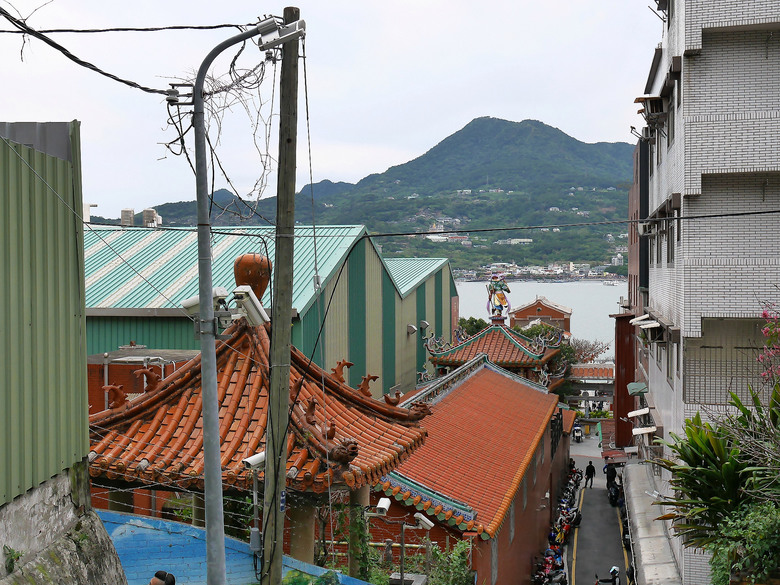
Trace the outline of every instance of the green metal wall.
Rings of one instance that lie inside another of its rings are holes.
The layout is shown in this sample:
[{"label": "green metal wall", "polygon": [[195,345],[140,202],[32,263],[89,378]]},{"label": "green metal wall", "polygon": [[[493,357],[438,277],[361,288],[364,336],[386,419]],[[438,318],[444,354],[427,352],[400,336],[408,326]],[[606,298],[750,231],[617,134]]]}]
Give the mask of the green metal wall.
[{"label": "green metal wall", "polygon": [[425,368],[425,363],[427,359],[427,353],[422,338],[427,332],[419,330],[420,320],[427,320],[426,301],[426,292],[428,288],[424,282],[419,285],[415,292],[416,314],[415,318],[412,322],[418,329],[414,335],[416,346],[416,372],[422,372]]},{"label": "green metal wall", "polygon": [[364,313],[366,337],[365,343],[366,374],[380,376],[371,386],[372,394],[376,397],[387,392],[392,384],[388,385],[385,377],[383,356],[385,343],[382,332],[383,326],[382,302],[384,265],[374,246],[367,242],[366,249],[366,271],[364,280],[366,289],[366,301],[364,305]]},{"label": "green metal wall", "polygon": [[151,349],[200,349],[199,340],[195,338],[193,322],[187,318],[179,317],[130,317],[114,316],[106,317],[90,316],[87,321],[87,355],[93,355],[117,350],[120,346],[127,345],[133,342],[138,345],[143,345]]},{"label": "green metal wall", "polygon": [[347,260],[348,264],[347,268],[349,276],[348,306],[349,360],[355,365],[349,369],[348,383],[353,387],[357,387],[366,371],[366,254],[367,240],[363,239],[358,241],[352,249]]},{"label": "green metal wall", "polygon": [[82,224],[79,217],[82,207],[78,122],[69,124],[73,164],[0,139],[0,304],[3,308],[0,324],[0,352],[4,364],[0,371],[0,455],[0,506],[79,462],[88,452],[88,421]]},{"label": "green metal wall", "polygon": [[382,322],[381,335],[384,342],[382,349],[382,365],[383,387],[386,391],[397,383],[396,362],[396,301],[397,293],[389,274],[383,270],[381,279],[382,287],[381,305],[382,313]]},{"label": "green metal wall", "polygon": [[[446,331],[443,320],[444,320],[443,307],[444,302],[443,289],[443,278],[442,271],[438,271],[435,275],[434,284],[434,308],[435,330],[435,334],[438,338],[442,336],[442,330]],[[447,301],[449,301],[449,294],[447,297]],[[447,302],[447,306],[449,306],[449,302]]]},{"label": "green metal wall", "polygon": [[314,361],[319,367],[324,367],[324,342],[326,334],[325,328],[320,331],[322,318],[325,313],[325,304],[327,300],[324,295],[319,295],[307,313],[303,317],[300,322],[293,324],[291,343]]}]

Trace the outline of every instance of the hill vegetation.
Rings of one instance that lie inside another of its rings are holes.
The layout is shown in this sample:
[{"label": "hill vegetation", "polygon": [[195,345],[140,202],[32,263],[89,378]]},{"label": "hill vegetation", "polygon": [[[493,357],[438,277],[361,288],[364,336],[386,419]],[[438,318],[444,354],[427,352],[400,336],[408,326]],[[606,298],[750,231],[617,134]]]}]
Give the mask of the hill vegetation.
[{"label": "hill vegetation", "polygon": [[[609,237],[627,231],[625,224],[603,224],[627,219],[627,192],[632,175],[632,145],[625,143],[583,143],[539,121],[514,122],[486,117],[474,120],[414,160],[368,176],[355,184],[325,180],[302,188],[296,198],[296,222],[310,224],[313,212],[317,224],[364,224],[387,255],[450,257],[455,267],[465,268],[500,261],[522,264],[543,264],[557,260],[604,263],[614,254],[615,241]],[[212,214],[214,225],[264,224],[275,221],[275,197],[254,202],[255,211],[227,190],[214,192]],[[168,225],[196,225],[195,202],[166,203],[155,208]],[[462,237],[451,241],[433,241],[418,234],[437,230]],[[511,239],[532,239],[532,243],[509,245]],[[239,219],[233,212],[250,219]]]}]

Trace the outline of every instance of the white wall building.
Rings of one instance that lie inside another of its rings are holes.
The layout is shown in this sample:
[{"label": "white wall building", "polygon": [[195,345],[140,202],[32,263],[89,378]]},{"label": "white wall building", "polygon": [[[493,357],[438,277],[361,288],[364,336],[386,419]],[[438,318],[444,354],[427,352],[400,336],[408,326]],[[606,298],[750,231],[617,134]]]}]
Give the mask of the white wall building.
[{"label": "white wall building", "polygon": [[[661,44],[655,50],[642,101],[648,126],[642,132],[648,145],[645,171],[649,178],[645,192],[648,217],[647,289],[642,290],[639,306],[662,326],[649,333],[654,340],[636,362],[649,387],[647,397],[662,439],[681,431],[684,419],[704,408],[717,411],[726,407],[730,390],[744,394],[749,383],[757,384],[756,347],[762,345],[761,301],[780,301],[780,214],[766,213],[780,208],[780,2],[774,0],[731,1],[721,0],[654,0],[666,20]],[[673,546],[685,585],[709,584],[707,556],[685,549],[677,541]]]}]

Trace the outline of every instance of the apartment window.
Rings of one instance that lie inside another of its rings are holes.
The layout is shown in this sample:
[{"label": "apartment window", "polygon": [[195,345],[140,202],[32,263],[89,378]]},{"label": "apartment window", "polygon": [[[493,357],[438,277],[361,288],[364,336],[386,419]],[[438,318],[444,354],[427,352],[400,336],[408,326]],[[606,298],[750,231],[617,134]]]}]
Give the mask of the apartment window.
[{"label": "apartment window", "polygon": [[682,99],[682,88],[683,86],[681,77],[675,81],[676,98],[676,102],[678,109],[681,105]]},{"label": "apartment window", "polygon": [[681,240],[681,233],[682,223],[679,219],[680,215],[680,211],[676,209],[675,213],[675,217],[678,218],[675,222],[676,232],[676,241],[679,243]]},{"label": "apartment window", "polygon": [[648,157],[649,161],[648,168],[649,176],[652,177],[654,168],[653,161],[653,157],[654,139],[650,139],[648,145]]},{"label": "apartment window", "polygon": [[[662,150],[663,150],[660,146],[656,148],[656,162],[659,166],[662,161]],[[656,130],[656,144],[660,143],[660,141],[663,135],[660,128]]]},{"label": "apartment window", "polygon": [[652,265],[654,262],[654,254],[655,240],[655,236],[650,236],[648,239],[648,251],[649,263]]},{"label": "apartment window", "polygon": [[674,264],[674,256],[676,240],[674,235],[675,227],[675,221],[672,219],[667,219],[667,264]]},{"label": "apartment window", "polygon": [[536,485],[537,477],[537,466],[538,462],[537,455],[538,454],[534,453],[532,462],[533,472],[533,483],[534,487]]},{"label": "apartment window", "polygon": [[674,344],[675,346],[676,375],[679,379],[681,372],[681,355],[682,353],[680,344]]},{"label": "apartment window", "polygon": [[673,379],[675,367],[676,360],[675,359],[675,355],[677,347],[676,344],[669,343],[666,352],[667,363],[666,364],[666,375],[668,384],[673,387]]},{"label": "apartment window", "polygon": [[540,452],[541,464],[544,464],[545,456],[544,440],[542,440],[540,444]]},{"label": "apartment window", "polygon": [[660,265],[662,262],[663,240],[663,236],[660,232],[657,236],[656,247],[656,263]]},{"label": "apartment window", "polygon": [[673,96],[670,96],[668,105],[667,126],[667,148],[670,147],[674,140],[675,134],[675,109],[673,106]]}]

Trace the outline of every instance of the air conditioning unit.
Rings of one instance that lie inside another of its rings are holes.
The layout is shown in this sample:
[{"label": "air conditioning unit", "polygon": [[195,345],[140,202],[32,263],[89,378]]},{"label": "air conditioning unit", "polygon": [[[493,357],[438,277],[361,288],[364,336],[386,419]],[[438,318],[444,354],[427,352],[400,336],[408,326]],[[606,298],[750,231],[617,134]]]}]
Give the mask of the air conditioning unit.
[{"label": "air conditioning unit", "polygon": [[647,222],[637,222],[637,229],[639,237],[651,235],[653,227],[651,223]]},{"label": "air conditioning unit", "polygon": [[664,109],[663,98],[656,96],[645,99],[644,103],[645,111],[648,115],[657,115],[665,113]]}]

